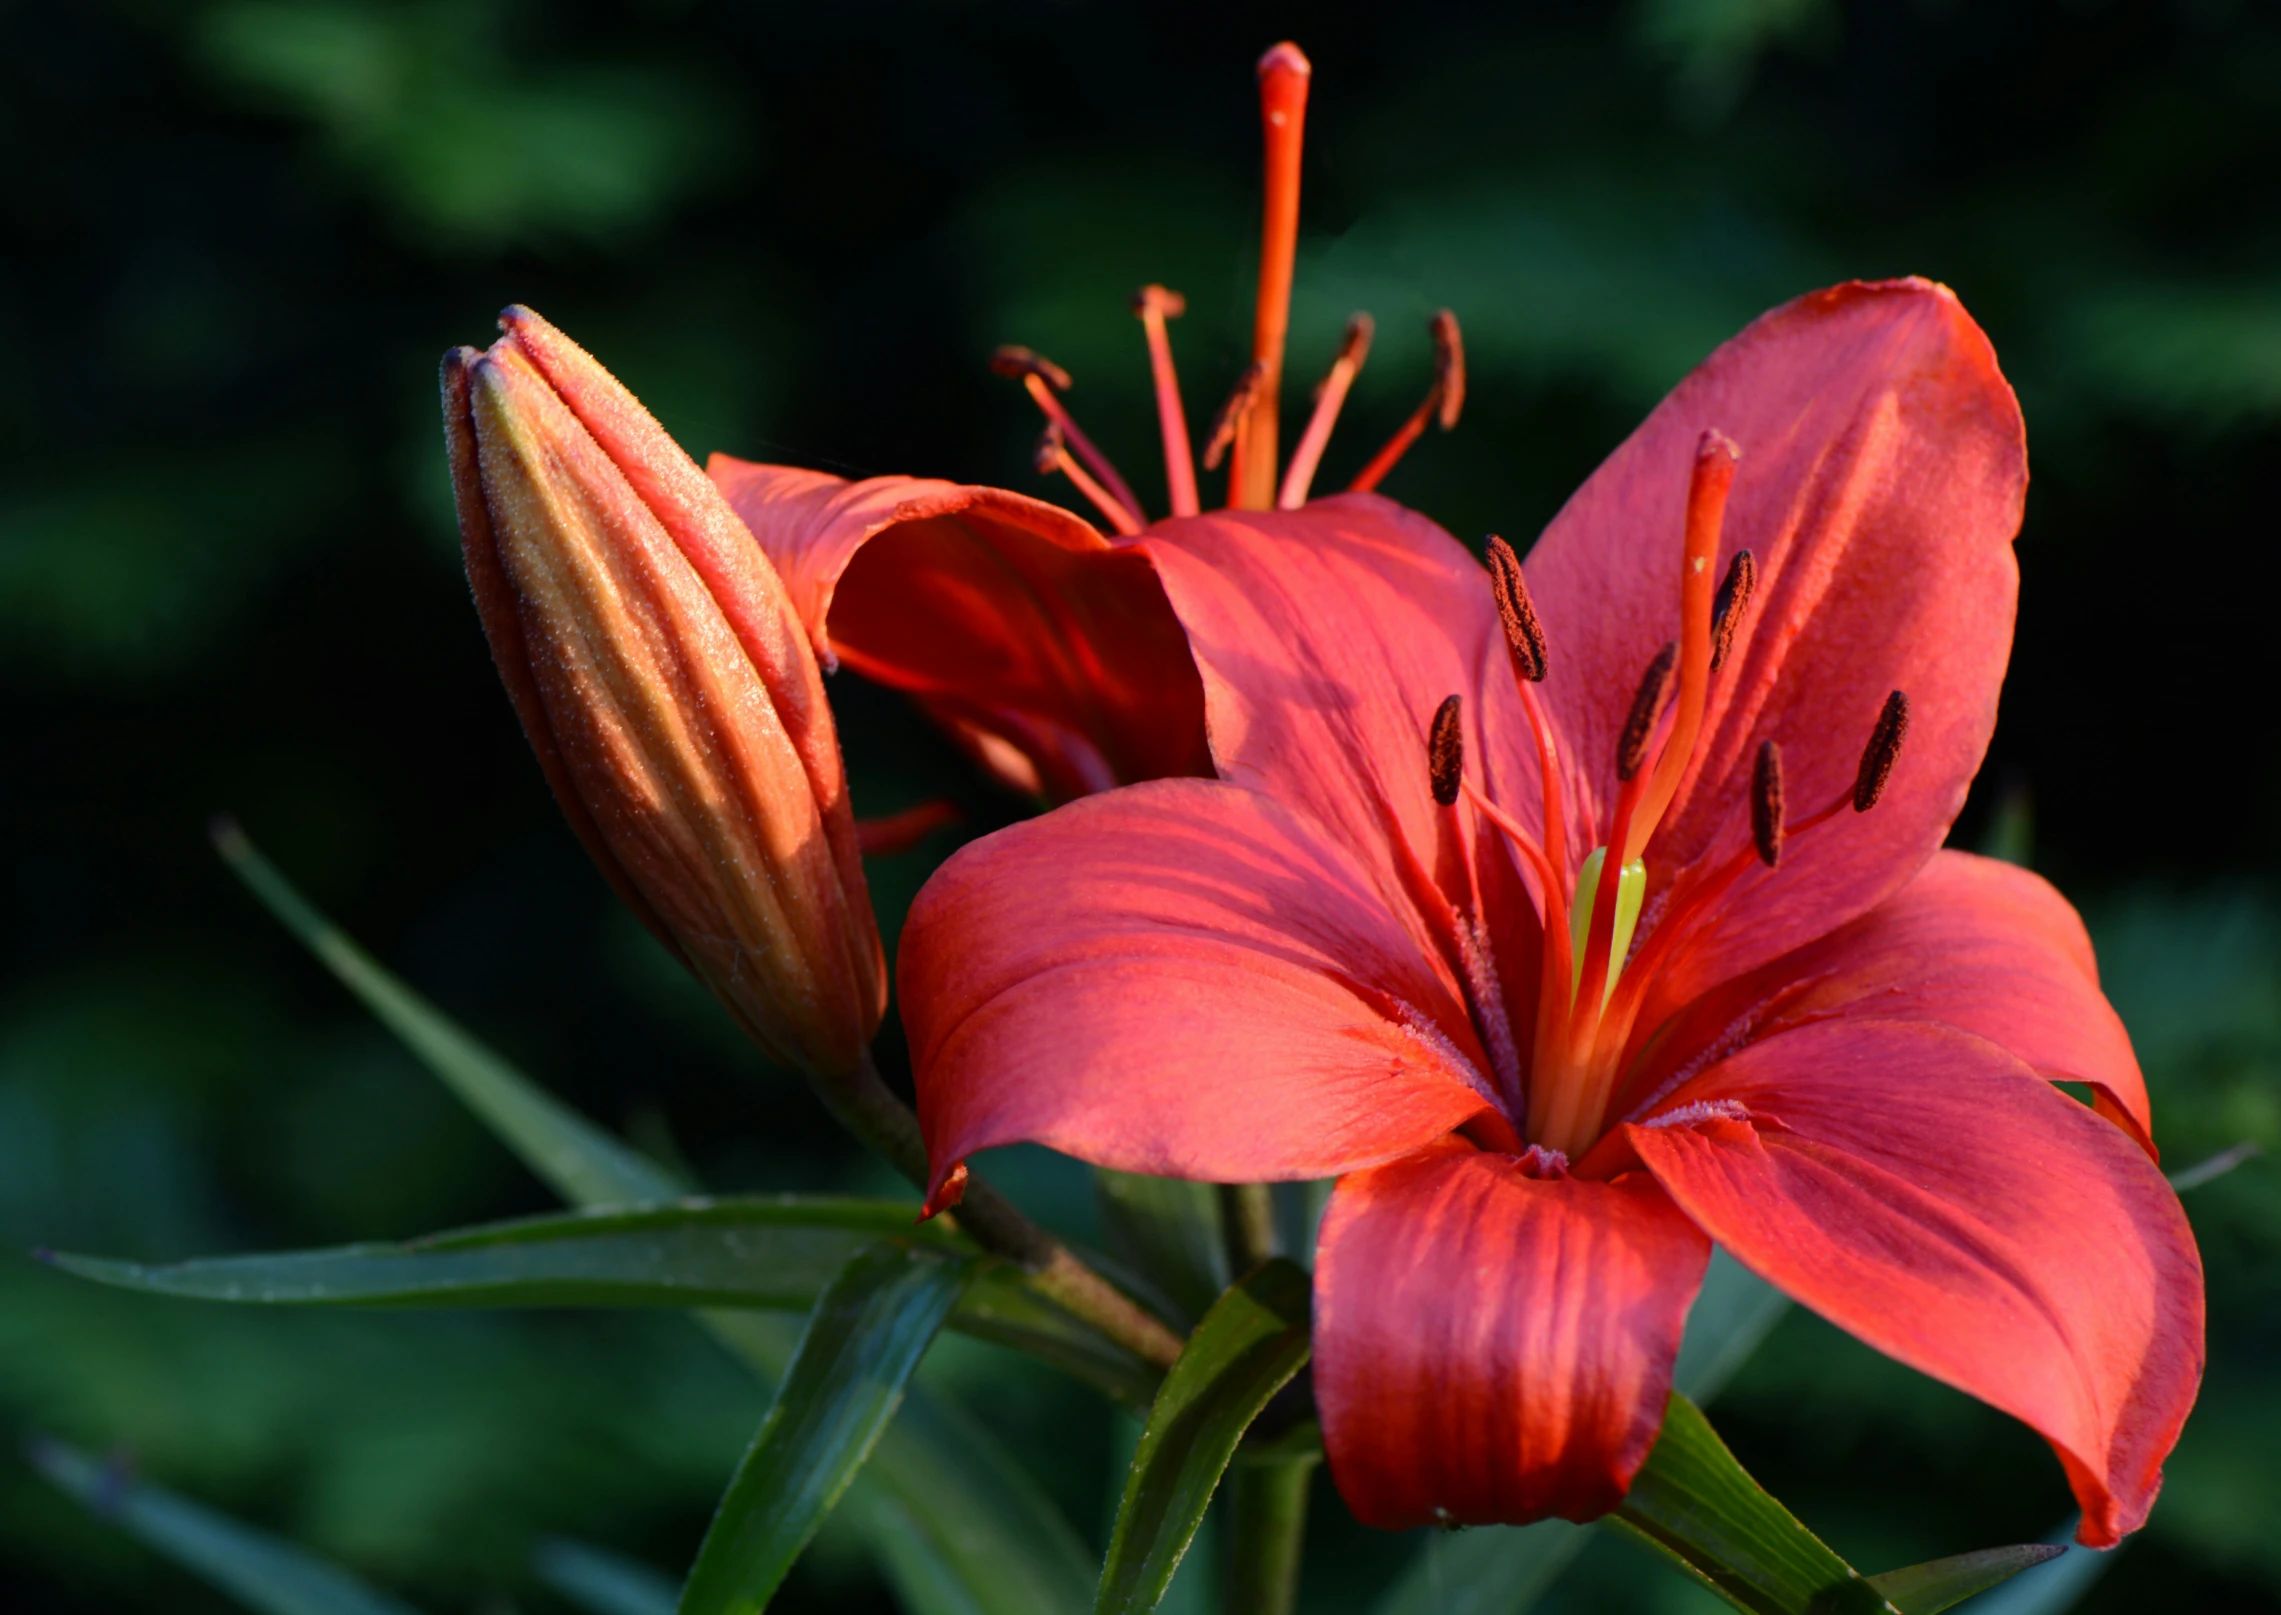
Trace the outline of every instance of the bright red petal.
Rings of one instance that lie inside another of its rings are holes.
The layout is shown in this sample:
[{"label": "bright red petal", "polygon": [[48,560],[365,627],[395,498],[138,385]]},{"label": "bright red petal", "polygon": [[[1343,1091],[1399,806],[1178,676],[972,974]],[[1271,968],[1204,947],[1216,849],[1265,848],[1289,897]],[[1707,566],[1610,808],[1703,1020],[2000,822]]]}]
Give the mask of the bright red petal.
[{"label": "bright red petal", "polygon": [[[1517,1043],[1534,1016],[1539,914],[1501,839],[1464,807],[1456,819],[1433,801],[1427,755],[1429,724],[1444,698],[1461,694],[1466,771],[1476,783],[1515,777],[1507,763],[1529,744],[1486,572],[1440,527],[1386,499],[1364,493],[1319,500],[1298,511],[1230,511],[1158,524],[1144,541],[1184,628],[1203,683],[1213,758],[1223,778],[1269,794],[1303,812],[1376,876],[1383,896],[1468,984],[1495,1041],[1502,1075],[1518,1090]],[[1538,822],[1532,759],[1525,799],[1508,790],[1505,805],[1526,825]]]},{"label": "bright red petal", "polygon": [[1340,1181],[1323,1225],[1316,1278],[1314,1381],[1332,1473],[1348,1505],[1365,1524],[1396,1529],[1431,1523],[1520,1523],[1553,1515],[1585,1521],[1620,1501],[1659,1431],[1684,1320],[1703,1275],[1710,1244],[1645,1173],[1610,1182],[1527,1177],[1512,1158],[1450,1143]]},{"label": "bright red petal", "polygon": [[[2088,1083],[2103,1092],[2114,1119],[2151,1152],[2151,1122],[2144,1080],[2122,1021],[2101,992],[2091,942],[2078,914],[2050,884],[2027,870],[1971,854],[1944,849],[1898,894],[1839,930],[1703,996],[1658,1030],[1632,1091],[1646,1099],[1689,1052],[1766,1036],[1790,1026],[1847,1015],[1945,1022],[1996,1043],[2051,1080]],[[1643,1033],[1665,1014],[1653,1003],[1641,1018]]]},{"label": "bright red petal", "polygon": [[2175,1193],[2130,1139],[1992,1044],[1944,1025],[1850,1019],[1807,1025],[1748,1047],[1673,1093],[1657,1122],[1623,1127],[1625,1139],[1686,1214],[1753,1271],[1880,1350],[2024,1420],[2053,1444],[2083,1510],[2080,1541],[2105,1547],[2143,1522],[2199,1383],[2203,1361],[2203,1290],[2199,1255]]},{"label": "bright red petal", "polygon": [[1763,962],[1862,912],[1900,887],[1939,846],[1986,748],[2011,639],[2017,583],[2012,545],[2027,480],[2022,419],[1986,338],[1947,289],[1916,280],[1837,286],[1766,314],[1692,372],[1567,504],[1525,562],[1552,653],[1544,690],[1603,802],[1613,797],[1615,747],[1643,669],[1678,632],[1677,607],[1685,498],[1699,435],[1716,427],[1741,447],[1719,564],[1739,548],[1753,550],[1759,582],[1728,663],[1713,679],[1698,756],[1647,856],[1655,877],[1748,844],[1750,771],[1761,740],[1780,744],[1793,814],[1807,813],[1851,791],[1862,748],[1889,690],[1905,689],[1912,705],[1907,744],[1881,804],[1865,818],[1847,814],[1800,844],[1777,878],[1752,882],[1680,964],[1688,994]]},{"label": "bright red petal", "polygon": [[879,682],[910,692],[990,770],[1015,787],[1061,800],[1138,779],[1210,772],[1202,738],[1202,698],[1184,640],[1147,563],[1061,508],[1003,490],[899,476],[851,482],[819,472],[749,463],[715,454],[708,471],[777,566],[826,665],[837,658]]},{"label": "bright red petal", "polygon": [[916,900],[903,936],[899,988],[935,1185],[972,1151],[1026,1139],[1117,1169],[1222,1181],[1321,1177],[1392,1158],[1438,1137],[1487,1107],[1485,1065],[1455,985],[1385,906],[1364,871],[1306,821],[1265,796],[1219,782],[1161,781],[1086,799],[971,844],[945,864]]}]

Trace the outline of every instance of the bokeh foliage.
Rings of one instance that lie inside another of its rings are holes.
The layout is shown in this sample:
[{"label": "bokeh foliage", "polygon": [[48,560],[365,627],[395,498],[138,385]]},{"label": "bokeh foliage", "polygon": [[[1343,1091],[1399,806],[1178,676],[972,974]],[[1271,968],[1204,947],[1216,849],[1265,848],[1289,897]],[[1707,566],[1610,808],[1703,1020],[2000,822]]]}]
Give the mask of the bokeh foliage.
[{"label": "bokeh foliage", "polygon": [[[1952,283],[1991,333],[2027,408],[2033,459],[2020,642],[1989,774],[1959,839],[2002,832],[2084,902],[2147,1066],[2170,1164],[2281,1134],[2281,909],[2274,904],[2277,752],[2253,705],[2272,642],[2258,587],[2281,402],[2281,20],[2247,3],[1645,0],[1623,7],[951,3],[792,7],[669,0],[24,0],[0,5],[0,366],[0,678],[9,730],[0,1059],[0,1240],[155,1257],[391,1236],[543,1207],[547,1199],[234,890],[201,843],[205,815],[224,806],[390,962],[585,1109],[725,1187],[880,1186],[797,1084],[764,1068],[608,899],[561,828],[497,690],[457,573],[433,407],[433,360],[513,299],[540,307],[620,371],[693,451],[1041,486],[1026,466],[1033,419],[979,361],[997,340],[1027,341],[1075,370],[1080,416],[1157,498],[1132,286],[1178,285],[1191,412],[1208,412],[1239,363],[1257,147],[1248,63],[1266,42],[1296,33],[1317,63],[1294,363],[1319,364],[1349,308],[1370,307],[1382,333],[1328,472],[1356,463],[1423,385],[1432,308],[1463,316],[1475,373],[1468,415],[1388,484],[1460,533],[1527,535],[1685,367],[1764,306],[1845,275],[1921,272]],[[319,1547],[431,1608],[554,1608],[527,1556],[551,1532],[591,1536],[678,1571],[759,1409],[757,1391],[701,1337],[666,1317],[281,1317],[109,1295],[0,1255],[0,1436],[48,1429]],[[1721,1404],[1720,1426],[1765,1480],[1858,1562],[1895,1563],[2045,1532],[2066,1510],[2055,1465],[2017,1428],[1794,1314]],[[2281,1605],[2281,1177],[2256,1162],[2188,1198],[2212,1274],[2211,1380],[2154,1519],[2085,1608]],[[219,1602],[0,1463],[0,1602],[39,1609],[217,1609]],[[1011,1439],[1084,1529],[1103,1529],[1130,1430],[1076,1389],[953,1339],[925,1371]],[[860,808],[955,794],[975,831],[1010,816],[896,700],[838,684]],[[1411,1548],[1345,1526],[1323,1486],[1306,1607],[1355,1608]],[[1694,1595],[1619,1543],[1594,1545],[1560,1606],[1692,1608]],[[785,1607],[889,1607],[847,1542],[827,1534],[788,1587]],[[1028,1155],[998,1176],[1080,1237],[1096,1233],[1082,1175]],[[888,932],[951,835],[874,870]]]}]

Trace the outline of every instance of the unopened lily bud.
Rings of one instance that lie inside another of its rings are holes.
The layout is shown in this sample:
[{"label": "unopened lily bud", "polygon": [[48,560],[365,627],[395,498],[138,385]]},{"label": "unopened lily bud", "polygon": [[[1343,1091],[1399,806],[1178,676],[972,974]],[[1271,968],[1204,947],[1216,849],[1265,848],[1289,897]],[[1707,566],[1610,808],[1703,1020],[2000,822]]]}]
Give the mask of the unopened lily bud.
[{"label": "unopened lily bud", "polygon": [[526,309],[507,309],[490,350],[455,349],[441,366],[445,424],[467,572],[490,647],[530,742],[572,826],[621,898],[709,986],[762,1048],[815,1078],[826,1095],[859,1068],[885,1009],[885,965],[867,894],[836,736],[810,643],[771,564],[712,483],[627,390],[563,334]]}]

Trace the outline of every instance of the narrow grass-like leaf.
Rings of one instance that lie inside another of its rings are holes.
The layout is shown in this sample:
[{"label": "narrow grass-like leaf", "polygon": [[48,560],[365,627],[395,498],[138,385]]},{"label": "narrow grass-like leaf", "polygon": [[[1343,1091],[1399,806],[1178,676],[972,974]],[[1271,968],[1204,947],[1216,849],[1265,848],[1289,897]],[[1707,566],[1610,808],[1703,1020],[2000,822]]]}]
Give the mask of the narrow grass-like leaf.
[{"label": "narrow grass-like leaf", "polygon": [[1903,1615],[1935,1615],[2066,1552],[2061,1545],[2040,1543],[1997,1547],[1934,1560],[1868,1577],[1868,1581]]},{"label": "narrow grass-like leaf", "polygon": [[1971,1615],[2063,1615],[2075,1607],[2122,1550],[2090,1550],[2072,1542],[2078,1521],[2072,1518],[2045,1538],[2044,1545],[2057,1550],[2056,1557],[2023,1571],[2005,1584],[1977,1598],[1970,1606]]},{"label": "narrow grass-like leaf", "polygon": [[296,1546],[143,1481],[60,1442],[41,1439],[28,1448],[29,1461],[43,1476],[98,1515],[261,1615],[415,1615],[410,1607],[374,1590],[355,1577]]},{"label": "narrow grass-like leaf", "polygon": [[1310,1277],[1286,1259],[1264,1263],[1221,1296],[1201,1321],[1155,1398],[1126,1482],[1095,1604],[1097,1615],[1134,1615],[1157,1607],[1246,1428],[1308,1358]]},{"label": "narrow grass-like leaf", "polygon": [[1185,1325],[1201,1318],[1230,1281],[1220,1197],[1213,1184],[1094,1168],[1094,1180],[1103,1226],[1111,1251],[1153,1285]]},{"label": "narrow grass-like leaf", "polygon": [[[198,1259],[159,1267],[66,1253],[39,1253],[50,1264],[96,1282],[183,1298],[285,1306],[419,1308],[521,1306],[809,1309],[849,1259],[879,1241],[905,1241],[968,1255],[980,1254],[946,1219],[920,1224],[916,1204],[815,1196],[687,1198],[667,1205],[541,1216],[440,1234],[404,1243],[368,1243],[321,1250]],[[1129,1403],[1144,1405],[1161,1377],[1149,1364],[1037,1295],[1014,1269],[994,1262],[962,1294],[954,1328],[1033,1353]]]},{"label": "narrow grass-like leaf", "polygon": [[740,1615],[762,1609],[870,1452],[902,1400],[906,1385],[971,1273],[973,1260],[900,1245],[882,1245],[855,1257],[819,1300],[773,1403],[720,1504],[680,1598],[680,1615]]},{"label": "narrow grass-like leaf", "polygon": [[1656,1548],[1735,1607],[1761,1615],[1898,1615],[1879,1592],[1809,1531],[1748,1475],[1693,1403],[1675,1392],[1668,1402],[1662,1432],[1625,1500],[1608,1520]]},{"label": "narrow grass-like leaf", "polygon": [[[1527,1527],[1488,1527],[1432,1534],[1404,1574],[1375,1604],[1372,1615],[1526,1615],[1591,1539],[1591,1528],[1549,1519]],[[1722,1252],[1715,1249],[1691,1314],[1674,1373],[1676,1388],[1700,1404],[1718,1393],[1788,1308],[1787,1298]]]},{"label": "narrow grass-like leaf", "polygon": [[678,1593],[672,1578],[646,1564],[603,1548],[565,1538],[554,1538],[541,1543],[532,1556],[532,1569],[541,1581],[588,1615],[674,1615]]},{"label": "narrow grass-like leaf", "polygon": [[[1087,1607],[1093,1581],[1091,1562],[1066,1518],[991,1433],[962,1411],[914,1386],[846,1501],[911,1609],[923,1607],[900,1583],[899,1560],[882,1542],[882,1533],[916,1523],[938,1564],[953,1574],[976,1615],[1075,1615]],[[667,1202],[686,1191],[676,1177],[572,1111],[394,977],[305,901],[234,825],[217,828],[216,846],[251,890],[533,1172],[567,1201],[586,1208]],[[711,1310],[697,1314],[708,1330],[767,1384],[781,1379],[799,1338],[793,1320],[764,1312]]]}]

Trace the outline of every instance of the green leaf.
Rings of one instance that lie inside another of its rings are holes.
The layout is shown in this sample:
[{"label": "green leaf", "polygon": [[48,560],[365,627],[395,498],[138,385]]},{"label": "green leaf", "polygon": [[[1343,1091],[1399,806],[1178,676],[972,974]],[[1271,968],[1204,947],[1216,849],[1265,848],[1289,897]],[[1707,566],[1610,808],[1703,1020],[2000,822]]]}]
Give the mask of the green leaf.
[{"label": "green leaf", "polygon": [[688,1188],[656,1164],[562,1105],[390,973],[304,899],[233,823],[225,821],[215,826],[214,843],[232,869],[275,916],[535,1173],[566,1201],[585,1206],[655,1203],[679,1198]]},{"label": "green leaf", "polygon": [[[494,1306],[719,1307],[807,1310],[851,1258],[880,1241],[903,1241],[971,1255],[979,1253],[945,1221],[918,1224],[916,1204],[788,1195],[681,1200],[668,1205],[548,1215],[435,1235],[407,1243],[368,1243],[322,1250],[201,1259],[157,1267],[72,1254],[40,1253],[52,1265],[100,1283],[183,1298],[288,1306],[461,1308]],[[1034,1353],[1124,1400],[1144,1406],[1160,1377],[1149,1364],[1030,1290],[1017,1270],[993,1262],[966,1290],[952,1325],[979,1337]]]},{"label": "green leaf", "polygon": [[410,1607],[375,1591],[351,1575],[293,1545],[144,1482],[60,1442],[44,1440],[31,1444],[27,1458],[43,1476],[96,1514],[262,1615],[415,1615]]},{"label": "green leaf", "polygon": [[2066,1551],[2061,1544],[2039,1543],[1990,1548],[1922,1563],[1867,1578],[1873,1587],[1904,1615],[1935,1615]]},{"label": "green leaf", "polygon": [[641,1562],[595,1546],[569,1539],[555,1538],[542,1542],[532,1555],[532,1569],[539,1579],[569,1602],[591,1615],[674,1615],[678,1590],[670,1577]]},{"label": "green leaf", "polygon": [[883,1245],[855,1257],[819,1300],[775,1399],[728,1488],[681,1594],[680,1615],[737,1615],[762,1609],[862,1464],[903,1398],[904,1389],[973,1270],[973,1260],[905,1246]]},{"label": "green leaf", "polygon": [[1896,1615],[1894,1607],[1749,1476],[1691,1401],[1675,1392],[1668,1402],[1662,1432],[1626,1498],[1608,1521],[1641,1538],[1739,1609],[1765,1615]]},{"label": "green leaf", "polygon": [[1109,1250],[1152,1283],[1184,1325],[1201,1317],[1231,1281],[1219,1193],[1213,1184],[1094,1168],[1094,1183]]},{"label": "green leaf", "polygon": [[[1065,1517],[991,1433],[955,1407],[914,1386],[846,1501],[910,1608],[922,1607],[899,1583],[898,1560],[881,1539],[915,1522],[938,1564],[949,1567],[975,1615],[1073,1615],[1086,1607],[1093,1580],[1091,1562]],[[394,977],[307,903],[232,824],[217,828],[216,846],[257,897],[537,1175],[571,1203],[591,1207],[668,1201],[684,1191],[674,1176],[576,1114]],[[766,1383],[782,1378],[798,1339],[789,1319],[763,1313],[713,1310],[698,1314],[707,1329]]]},{"label": "green leaf", "polygon": [[[1373,1615],[1525,1615],[1592,1538],[1591,1528],[1549,1519],[1526,1527],[1486,1527],[1432,1534],[1408,1570],[1376,1603]],[[1787,1298],[1722,1252],[1715,1249],[1691,1313],[1673,1376],[1679,1391],[1705,1403],[1718,1393],[1788,1308]]]},{"label": "green leaf", "polygon": [[1308,1359],[1310,1277],[1293,1263],[1276,1258],[1263,1264],[1220,1297],[1200,1323],[1156,1396],[1124,1489],[1095,1604],[1097,1615],[1153,1610],[1161,1600],[1247,1427]]}]

